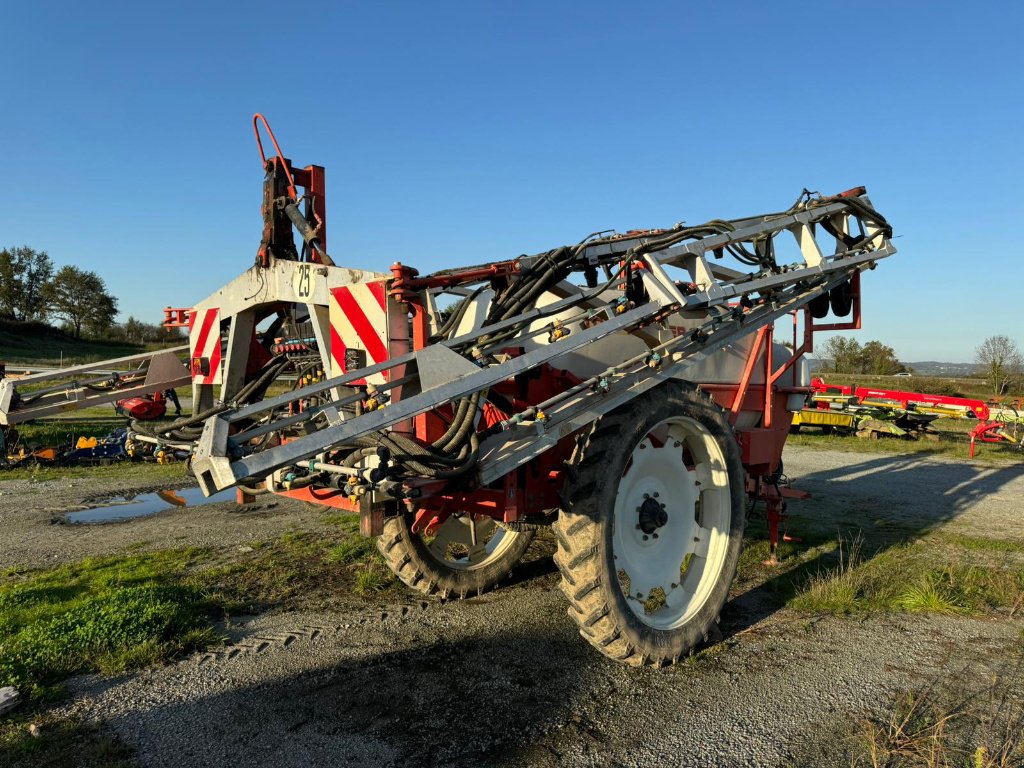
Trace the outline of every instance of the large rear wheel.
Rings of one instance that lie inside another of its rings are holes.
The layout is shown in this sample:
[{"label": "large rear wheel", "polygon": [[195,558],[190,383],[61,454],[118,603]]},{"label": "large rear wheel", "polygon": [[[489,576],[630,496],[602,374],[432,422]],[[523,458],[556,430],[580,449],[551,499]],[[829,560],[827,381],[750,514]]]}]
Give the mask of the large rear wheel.
[{"label": "large rear wheel", "polygon": [[570,601],[569,615],[576,621],[583,636],[604,654],[629,664],[658,666],[673,663],[707,640],[715,628],[737,568],[744,524],[744,473],[735,436],[721,409],[693,386],[671,380],[599,420],[577,450],[564,492],[566,505],[554,527],[559,546],[555,558],[562,574],[562,588]]}]

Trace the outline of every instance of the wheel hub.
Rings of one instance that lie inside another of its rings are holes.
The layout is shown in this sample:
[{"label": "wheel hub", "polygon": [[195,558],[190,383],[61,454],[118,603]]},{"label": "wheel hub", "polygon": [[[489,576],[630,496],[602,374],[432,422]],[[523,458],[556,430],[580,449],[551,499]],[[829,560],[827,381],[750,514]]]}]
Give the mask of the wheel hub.
[{"label": "wheel hub", "polygon": [[728,538],[729,494],[723,456],[715,441],[698,423],[682,418],[663,421],[637,443],[619,481],[614,514],[622,522],[613,527],[613,557],[619,581],[631,610],[647,625],[664,630],[680,625],[699,609],[718,578]]},{"label": "wheel hub", "polygon": [[644,534],[648,535],[652,534],[660,528],[666,525],[668,521],[668,515],[664,505],[649,496],[640,507],[638,515],[639,519],[637,526]]}]

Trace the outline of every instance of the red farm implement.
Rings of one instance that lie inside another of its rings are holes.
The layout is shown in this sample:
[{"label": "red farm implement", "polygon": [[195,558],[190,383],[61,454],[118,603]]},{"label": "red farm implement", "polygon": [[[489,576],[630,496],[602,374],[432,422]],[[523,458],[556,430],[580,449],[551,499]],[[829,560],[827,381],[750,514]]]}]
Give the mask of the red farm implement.
[{"label": "red farm implement", "polygon": [[[538,254],[425,273],[400,262],[383,272],[337,265],[328,253],[324,168],[292,166],[258,116],[276,151],[263,161],[263,230],[253,267],[188,310],[168,310],[168,321],[190,327],[188,374],[193,386],[194,414],[168,425],[132,424],[138,438],[193,453],[192,468],[205,494],[236,487],[242,499],[269,492],[352,512],[400,579],[421,593],[461,597],[493,587],[508,575],[540,526],[554,526],[564,590],[582,634],[603,653],[631,664],[671,664],[703,640],[716,622],[737,566],[749,499],[765,502],[774,547],[788,489],[781,480],[781,456],[793,412],[801,409],[810,390],[804,357],[816,331],[860,328],[862,272],[893,253],[890,228],[860,187],[830,198],[805,193],[785,211],[695,225],[594,235]],[[295,385],[272,397],[267,390],[287,374]]]}]

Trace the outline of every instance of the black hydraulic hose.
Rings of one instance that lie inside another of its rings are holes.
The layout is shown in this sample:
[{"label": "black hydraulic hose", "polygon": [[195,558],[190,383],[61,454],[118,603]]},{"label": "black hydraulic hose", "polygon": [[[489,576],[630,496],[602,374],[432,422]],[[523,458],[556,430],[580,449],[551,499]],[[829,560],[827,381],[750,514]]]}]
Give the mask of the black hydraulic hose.
[{"label": "black hydraulic hose", "polygon": [[197,414],[182,418],[175,421],[158,431],[133,419],[130,426],[133,431],[158,439],[164,434],[177,431],[199,423],[228,409],[227,404],[219,404]]},{"label": "black hydraulic hose", "polygon": [[[457,460],[461,463],[446,469],[437,468],[423,464],[415,459],[407,459],[399,462],[408,469],[420,475],[435,479],[452,479],[463,475],[472,469],[477,462],[479,442],[475,432],[470,435],[468,443],[463,448]],[[395,433],[389,433],[389,437],[393,437]]]},{"label": "black hydraulic hose", "polygon": [[290,364],[290,360],[284,355],[279,355],[269,361],[253,381],[243,387],[233,398],[236,403],[244,404],[254,400],[261,399],[263,394],[272,381]]},{"label": "black hydraulic hose", "polygon": [[[199,437],[202,431],[201,424],[211,417],[228,410],[229,405],[221,403],[199,413],[179,419],[158,430],[142,424],[137,420],[132,420],[131,425],[132,430],[156,439],[161,439],[166,435],[176,439],[191,441]],[[240,391],[236,397],[237,402],[245,403],[261,389],[265,388],[289,363],[288,358],[282,355],[274,358],[265,365],[260,374]]]},{"label": "black hydraulic hose", "polygon": [[474,301],[486,287],[486,285],[481,285],[470,294],[462,299],[455,311],[452,312],[439,331],[431,337],[432,341],[443,338],[447,338],[450,333],[460,324],[467,311]]},{"label": "black hydraulic hose", "polygon": [[303,488],[314,484],[322,479],[321,476],[324,473],[315,473],[303,477],[297,478],[287,483],[287,490]]},{"label": "black hydraulic hose", "polygon": [[298,388],[304,376],[309,372],[317,370],[321,364],[320,362],[313,362],[300,369],[296,374],[295,382],[293,383],[292,390],[294,390]]},{"label": "black hydraulic hose", "polygon": [[347,467],[355,467],[360,460],[371,456],[377,455],[377,447],[366,446],[368,447],[358,448],[352,452],[342,460],[341,465]]},{"label": "black hydraulic hose", "polygon": [[887,239],[892,237],[892,227],[882,215],[873,208],[858,197],[850,197],[840,199],[847,205],[852,208],[862,217],[876,224]]},{"label": "black hydraulic hose", "polygon": [[[410,456],[419,461],[435,463],[445,466],[455,466],[462,460],[458,457],[439,454],[400,433],[392,432],[381,433],[381,438],[392,451],[395,457]],[[463,451],[466,446],[462,446]]]},{"label": "black hydraulic hose", "polygon": [[461,416],[457,415],[443,436],[432,444],[435,449],[443,451],[449,451],[461,445],[468,435],[470,431],[474,429],[481,393],[477,392],[459,402],[459,409],[463,411]]}]

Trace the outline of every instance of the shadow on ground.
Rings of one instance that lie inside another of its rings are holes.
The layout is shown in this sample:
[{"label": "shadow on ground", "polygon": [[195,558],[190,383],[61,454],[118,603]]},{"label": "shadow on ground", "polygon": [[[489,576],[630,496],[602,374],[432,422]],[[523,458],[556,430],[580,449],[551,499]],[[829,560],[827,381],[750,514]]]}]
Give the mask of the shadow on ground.
[{"label": "shadow on ground", "polygon": [[[570,748],[575,757],[599,762],[602,738],[593,728],[588,738],[587,716],[573,707],[582,697],[593,704],[611,695],[607,676],[594,672],[609,664],[567,632],[510,631],[497,625],[490,634],[393,651],[362,653],[354,647],[352,658],[335,665],[213,695],[136,712],[111,722],[119,730],[128,729],[148,765],[222,766],[227,764],[251,766],[334,765],[354,766],[427,765],[464,766],[512,765],[555,766],[561,764],[558,731],[568,725],[573,731]],[[414,625],[403,630],[415,634]]]}]

